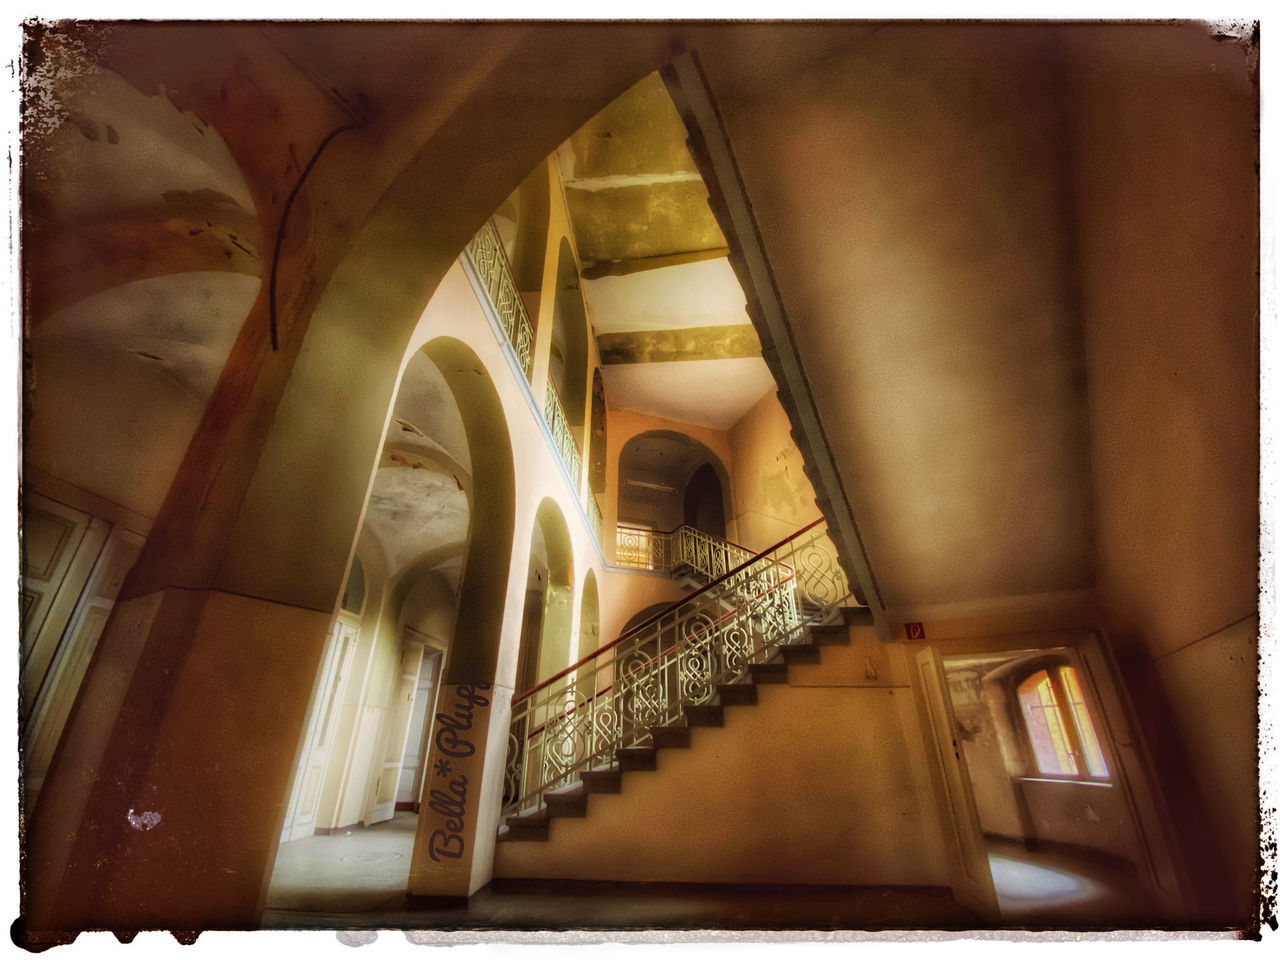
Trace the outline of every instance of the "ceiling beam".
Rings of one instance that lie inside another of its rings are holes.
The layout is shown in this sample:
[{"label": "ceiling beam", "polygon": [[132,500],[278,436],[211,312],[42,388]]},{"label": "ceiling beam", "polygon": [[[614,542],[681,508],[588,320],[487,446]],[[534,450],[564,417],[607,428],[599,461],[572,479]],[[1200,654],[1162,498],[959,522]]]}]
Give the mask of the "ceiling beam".
[{"label": "ceiling beam", "polygon": [[760,342],[753,326],[748,323],[659,330],[640,330],[599,334],[596,338],[602,365],[747,358],[761,356]]},{"label": "ceiling beam", "polygon": [[644,271],[727,257],[729,252],[728,247],[717,247],[706,249],[623,260],[603,261],[584,266],[580,273],[584,279],[593,280],[609,276],[622,276]]}]

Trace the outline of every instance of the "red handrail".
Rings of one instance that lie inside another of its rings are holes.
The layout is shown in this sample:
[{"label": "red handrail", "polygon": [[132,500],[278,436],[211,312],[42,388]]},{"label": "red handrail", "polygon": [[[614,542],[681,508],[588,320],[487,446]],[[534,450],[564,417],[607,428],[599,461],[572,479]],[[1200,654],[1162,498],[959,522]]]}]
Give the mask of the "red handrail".
[{"label": "red handrail", "polygon": [[788,543],[823,522],[825,518],[821,517],[753,556],[692,593],[670,604],[649,618],[622,634],[614,640],[565,668],[560,672],[512,698],[512,707],[572,672],[585,663],[599,656],[653,623],[669,614],[679,607],[695,599],[715,586]]},{"label": "red handrail", "polygon": [[[781,588],[795,578],[795,569],[784,564],[779,564],[788,567],[790,573],[781,580],[756,594],[748,599],[744,605],[748,605]],[[740,608],[736,608],[723,614],[710,623],[698,628],[694,633],[694,638],[710,629],[737,615]],[[680,645],[680,640],[666,648],[659,650],[654,654],[651,662],[655,663]],[[585,698],[582,703],[588,703],[610,691],[614,684],[610,684]],[[545,729],[550,720],[546,720],[529,734],[529,740]],[[560,710],[554,719],[561,719],[568,716],[571,708],[567,704],[564,709]],[[536,687],[531,689],[517,699],[513,699],[513,706],[520,701],[540,688]],[[647,665],[639,670],[634,669],[627,675],[628,679],[647,669]],[[543,684],[554,682],[557,678],[553,677]],[[579,663],[591,658],[589,656]],[[629,631],[628,635],[635,631]]]}]

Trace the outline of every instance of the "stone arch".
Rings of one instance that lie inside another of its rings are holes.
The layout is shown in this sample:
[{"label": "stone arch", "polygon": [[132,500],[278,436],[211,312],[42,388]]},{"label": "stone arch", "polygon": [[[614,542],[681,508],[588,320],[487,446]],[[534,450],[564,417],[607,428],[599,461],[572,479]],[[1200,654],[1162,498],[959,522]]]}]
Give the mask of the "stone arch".
[{"label": "stone arch", "polygon": [[451,649],[447,671],[448,683],[462,683],[468,678],[492,684],[496,666],[510,562],[510,550],[504,547],[513,542],[515,515],[515,480],[512,450],[504,411],[492,379],[475,353],[461,341],[445,336],[428,342],[421,350],[438,368],[457,401],[467,440],[472,482],[469,494],[471,514],[458,597],[458,614],[453,636],[463,639]]},{"label": "stone arch", "polygon": [[703,498],[714,496],[717,485],[720,498],[719,529],[706,531],[723,537],[725,518],[733,514],[728,472],[719,457],[703,443],[686,434],[670,430],[651,430],[635,435],[626,442],[619,453],[617,518],[620,524],[633,523],[648,526],[657,530],[669,530],[687,521],[686,501],[692,496],[693,505],[701,503],[703,516],[711,514]]},{"label": "stone arch", "polygon": [[683,502],[683,522],[702,531],[721,538],[726,537],[724,491],[717,473],[710,463],[703,463],[691,475],[685,487]]},{"label": "stone arch", "polygon": [[538,506],[531,534],[530,555],[516,684],[517,694],[534,686],[568,664],[573,614],[573,555],[568,529],[559,506],[550,498],[545,498]]},{"label": "stone arch", "polygon": [[[546,238],[550,219],[549,184],[550,171],[545,161],[538,165],[497,210],[493,218],[511,267],[517,289],[522,293],[533,293],[541,288],[546,249]],[[528,298],[525,304],[536,312],[536,298]],[[536,316],[531,316],[531,320],[536,323]]]},{"label": "stone arch", "polygon": [[588,481],[590,491],[599,496],[605,494],[608,456],[607,441],[607,411],[605,397],[605,389],[600,368],[595,367],[592,377]]},{"label": "stone arch", "polygon": [[585,304],[581,291],[581,283],[572,249],[566,236],[559,242],[551,346],[548,375],[559,395],[567,421],[580,434],[586,415],[588,379],[588,330]]},{"label": "stone arch", "polygon": [[600,646],[600,618],[599,597],[595,571],[587,570],[581,590],[577,655],[575,659],[580,659],[594,653]]}]

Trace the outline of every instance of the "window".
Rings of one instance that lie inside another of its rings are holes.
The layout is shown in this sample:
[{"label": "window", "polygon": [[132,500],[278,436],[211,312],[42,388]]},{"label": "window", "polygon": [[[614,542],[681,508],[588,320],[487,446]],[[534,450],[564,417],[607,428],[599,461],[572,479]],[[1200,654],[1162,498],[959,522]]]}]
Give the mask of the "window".
[{"label": "window", "polygon": [[1074,666],[1061,665],[1039,670],[1028,677],[1019,685],[1017,692],[1026,724],[1028,736],[1038,769],[1042,775],[1083,779],[1106,779],[1109,774]]}]

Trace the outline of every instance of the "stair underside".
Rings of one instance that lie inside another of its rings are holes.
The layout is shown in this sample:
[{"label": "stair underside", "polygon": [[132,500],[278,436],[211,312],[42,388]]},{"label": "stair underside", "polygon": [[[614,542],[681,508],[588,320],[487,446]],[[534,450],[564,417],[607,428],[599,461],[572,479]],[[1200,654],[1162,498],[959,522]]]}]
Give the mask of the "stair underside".
[{"label": "stair underside", "polygon": [[661,750],[689,748],[693,727],[723,727],[725,707],[754,705],[757,701],[757,684],[786,684],[788,665],[821,663],[821,646],[850,644],[849,627],[871,624],[870,614],[863,608],[843,608],[843,623],[809,627],[806,641],[780,647],[767,663],[750,665],[747,678],[733,684],[718,684],[711,703],[684,705],[681,718],[675,723],[650,730],[651,745],[620,748],[617,752],[617,760],[612,766],[584,771],[576,783],[545,795],[543,805],[537,812],[507,817],[505,827],[499,831],[498,842],[548,841],[550,821],[557,818],[581,818],[586,816],[589,796],[594,793],[621,793],[626,771],[656,771]]}]

